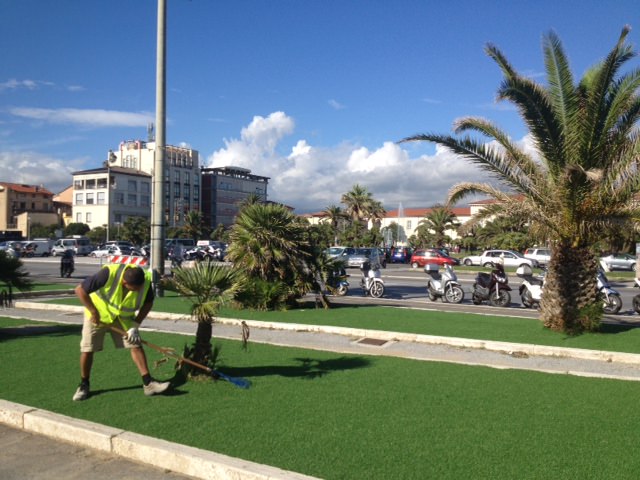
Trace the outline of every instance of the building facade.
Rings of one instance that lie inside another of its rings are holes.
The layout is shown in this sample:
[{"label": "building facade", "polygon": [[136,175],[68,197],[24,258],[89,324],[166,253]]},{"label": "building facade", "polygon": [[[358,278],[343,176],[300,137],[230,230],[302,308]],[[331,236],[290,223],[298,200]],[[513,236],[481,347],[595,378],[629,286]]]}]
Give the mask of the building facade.
[{"label": "building facade", "polygon": [[59,220],[53,204],[53,193],[42,186],[37,186],[4,182],[0,182],[0,230],[20,230],[25,238],[29,237],[30,225],[36,223],[47,225],[56,224]]},{"label": "building facade", "polygon": [[125,222],[127,218],[135,216],[150,219],[151,207],[151,175],[138,170],[109,165],[100,168],[73,172],[73,206],[72,221],[76,223],[85,223],[92,229],[98,227],[103,227],[107,229],[107,239],[115,237],[115,229],[117,229]]},{"label": "building facade", "polygon": [[[179,227],[184,225],[185,216],[190,210],[200,210],[200,194],[201,190],[199,156],[198,151],[188,148],[166,145],[165,150],[164,181],[164,208],[166,225],[170,227]],[[147,174],[152,176],[155,164],[155,142],[146,142],[141,140],[121,141],[118,151],[110,151],[108,162],[110,167],[120,167]]]},{"label": "building facade", "polygon": [[251,195],[257,195],[263,203],[267,201],[267,190],[269,177],[265,177],[251,174],[251,170],[239,167],[228,166],[215,168],[202,168],[202,212],[205,223],[214,228],[221,224],[228,228],[233,224],[243,201]]}]

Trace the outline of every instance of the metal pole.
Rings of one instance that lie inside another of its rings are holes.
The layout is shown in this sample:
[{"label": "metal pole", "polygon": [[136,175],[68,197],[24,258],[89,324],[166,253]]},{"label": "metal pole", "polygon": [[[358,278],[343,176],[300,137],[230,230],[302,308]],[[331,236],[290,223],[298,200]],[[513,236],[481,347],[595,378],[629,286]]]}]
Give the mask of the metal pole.
[{"label": "metal pole", "polygon": [[156,127],[155,152],[153,178],[153,203],[151,227],[151,264],[153,275],[153,285],[158,296],[163,296],[160,280],[164,273],[164,191],[165,145],[165,135],[166,117],[165,113],[166,95],[166,0],[158,0],[157,33],[156,95]]}]

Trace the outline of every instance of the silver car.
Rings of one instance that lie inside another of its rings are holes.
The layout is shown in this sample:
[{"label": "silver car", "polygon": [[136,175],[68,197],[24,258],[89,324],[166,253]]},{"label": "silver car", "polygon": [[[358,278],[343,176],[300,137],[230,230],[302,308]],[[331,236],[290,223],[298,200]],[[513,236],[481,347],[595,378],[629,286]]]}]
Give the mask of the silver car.
[{"label": "silver car", "polygon": [[631,271],[635,270],[636,264],[636,257],[632,255],[624,253],[617,253],[615,254],[611,254],[600,258],[600,262],[605,265],[607,270],[613,270],[618,269],[631,270]]}]

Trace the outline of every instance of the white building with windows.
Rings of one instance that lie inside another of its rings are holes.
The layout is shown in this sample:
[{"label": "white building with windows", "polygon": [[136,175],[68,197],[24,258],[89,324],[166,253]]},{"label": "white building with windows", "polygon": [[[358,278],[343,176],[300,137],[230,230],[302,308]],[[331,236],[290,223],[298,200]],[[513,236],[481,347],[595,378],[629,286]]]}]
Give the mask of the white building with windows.
[{"label": "white building with windows", "polygon": [[114,230],[124,223],[128,217],[136,216],[149,219],[151,212],[151,188],[152,182],[151,175],[137,170],[115,166],[107,166],[102,168],[73,172],[73,222],[87,224],[90,228],[103,227],[107,229],[107,238],[115,236]]}]

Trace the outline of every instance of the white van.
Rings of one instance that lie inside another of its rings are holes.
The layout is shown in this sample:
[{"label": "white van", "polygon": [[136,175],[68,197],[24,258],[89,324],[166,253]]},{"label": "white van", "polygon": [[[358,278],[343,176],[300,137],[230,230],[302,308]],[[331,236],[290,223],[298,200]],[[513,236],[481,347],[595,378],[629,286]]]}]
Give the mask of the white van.
[{"label": "white van", "polygon": [[23,252],[31,252],[27,255],[32,256],[37,256],[46,257],[51,255],[54,242],[53,240],[49,240],[35,239],[37,240],[25,241],[23,243]]},{"label": "white van", "polygon": [[66,250],[72,250],[75,255],[80,255],[87,256],[93,249],[90,241],[88,237],[77,235],[74,236],[57,240],[52,248],[51,254],[54,256],[63,255]]}]

